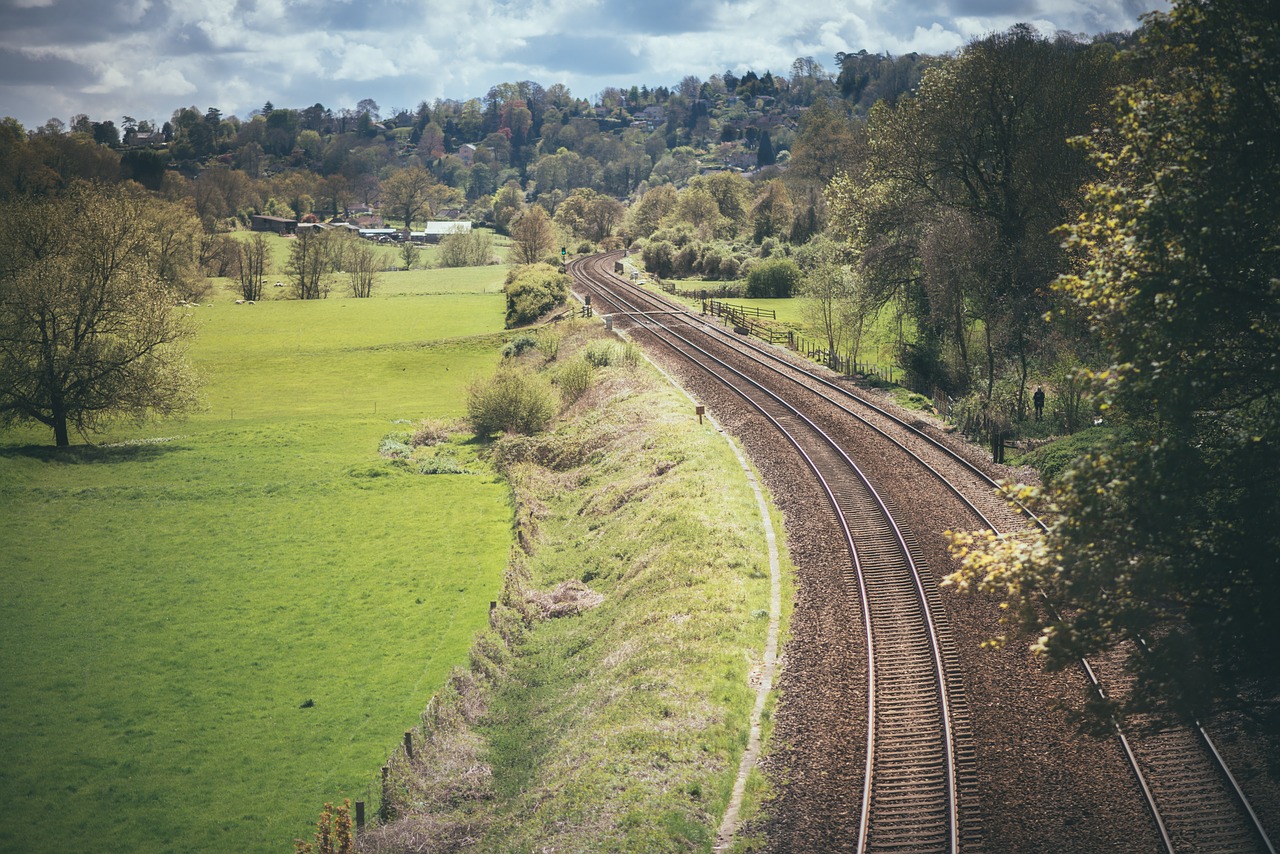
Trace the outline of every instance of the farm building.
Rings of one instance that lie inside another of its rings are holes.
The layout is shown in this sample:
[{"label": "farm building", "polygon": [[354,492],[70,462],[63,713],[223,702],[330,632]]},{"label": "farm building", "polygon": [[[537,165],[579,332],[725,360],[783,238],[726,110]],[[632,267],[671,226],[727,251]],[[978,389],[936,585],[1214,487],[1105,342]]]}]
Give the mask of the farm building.
[{"label": "farm building", "polygon": [[270,231],[282,235],[295,234],[298,224],[298,220],[257,214],[251,216],[251,226],[253,231]]},{"label": "farm building", "polygon": [[432,243],[437,243],[447,234],[467,234],[472,230],[472,223],[468,221],[439,221],[437,222],[428,222],[424,231],[416,231],[410,232],[410,240]]}]

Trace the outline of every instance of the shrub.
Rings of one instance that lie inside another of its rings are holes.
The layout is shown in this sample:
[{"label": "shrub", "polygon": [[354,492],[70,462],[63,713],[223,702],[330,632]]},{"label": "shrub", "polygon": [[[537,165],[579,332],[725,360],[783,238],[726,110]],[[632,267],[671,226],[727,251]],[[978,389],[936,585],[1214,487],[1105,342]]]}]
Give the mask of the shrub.
[{"label": "shrub", "polygon": [[419,423],[409,440],[409,444],[414,447],[432,446],[445,441],[449,438],[451,425],[444,421],[433,419],[425,419]]},{"label": "shrub", "polygon": [[457,458],[449,454],[441,454],[420,460],[417,464],[417,471],[421,474],[427,475],[440,474],[465,474],[469,473]]},{"label": "shrub", "polygon": [[622,348],[622,363],[627,367],[633,369],[638,366],[641,356],[640,348],[631,341],[627,341]]},{"label": "shrub", "polygon": [[488,436],[496,432],[510,432],[530,435],[545,429],[557,411],[555,391],[546,379],[529,371],[512,369],[501,369],[492,378],[476,382],[469,388],[467,406],[468,417],[476,434],[480,436]]},{"label": "shrub", "polygon": [[563,364],[555,374],[555,383],[559,387],[562,400],[567,405],[577,401],[589,388],[593,378],[594,370],[593,365],[584,357],[580,357]]},{"label": "shrub", "polygon": [[533,322],[547,312],[564,303],[568,293],[569,278],[554,267],[545,263],[518,267],[508,273],[504,287],[507,308],[506,323],[508,328]]},{"label": "shrub", "polygon": [[562,337],[558,331],[549,328],[545,328],[539,331],[537,338],[537,348],[547,362],[555,361],[559,353]]},{"label": "shrub", "polygon": [[492,236],[488,232],[473,231],[446,235],[440,241],[438,254],[439,266],[444,267],[465,267],[482,266],[492,263],[494,259]]},{"label": "shrub", "polygon": [[583,351],[583,357],[591,366],[599,368],[606,367],[613,363],[617,356],[617,349],[612,341],[592,341]]},{"label": "shrub", "polygon": [[525,352],[538,346],[539,342],[538,338],[528,334],[524,334],[516,337],[507,343],[501,351],[504,358],[512,358],[520,356]]},{"label": "shrub", "polygon": [[667,278],[671,276],[674,268],[674,261],[675,249],[671,243],[664,241],[652,241],[644,247],[641,256],[646,269],[652,274],[661,278]]},{"label": "shrub", "polygon": [[703,253],[700,264],[702,275],[709,279],[719,279],[722,275],[722,271],[723,260],[721,254],[715,249],[707,248]]},{"label": "shrub", "polygon": [[406,459],[412,454],[412,448],[407,442],[408,434],[399,433],[386,436],[381,440],[378,451],[380,455],[392,459]]},{"label": "shrub", "polygon": [[802,279],[799,267],[790,259],[778,257],[766,259],[753,266],[747,277],[747,296],[751,298],[790,298]]},{"label": "shrub", "polygon": [[676,251],[673,260],[673,275],[680,278],[687,278],[693,275],[698,264],[699,254],[699,245],[690,243]]}]

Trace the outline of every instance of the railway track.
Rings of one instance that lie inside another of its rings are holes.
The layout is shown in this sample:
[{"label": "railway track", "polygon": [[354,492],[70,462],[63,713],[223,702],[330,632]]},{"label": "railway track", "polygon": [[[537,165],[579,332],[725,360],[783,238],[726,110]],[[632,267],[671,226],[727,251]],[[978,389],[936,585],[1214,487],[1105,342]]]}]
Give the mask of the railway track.
[{"label": "railway track", "polygon": [[[651,318],[639,324],[650,338],[711,375],[734,378],[730,388],[788,441],[816,477],[845,536],[850,558],[847,578],[862,604],[868,662],[868,721],[857,851],[959,852],[960,848],[959,789],[963,772],[957,768],[957,737],[966,735],[954,725],[954,680],[948,677],[948,650],[936,627],[936,607],[899,524],[863,472],[821,428],[785,400],[670,326]],[[641,307],[619,294],[598,286],[598,297],[617,311],[638,318]],[[589,274],[580,261],[575,270],[584,274]],[[972,762],[972,750],[966,750],[966,761]]]},{"label": "railway track", "polygon": [[[816,450],[811,466],[821,479],[827,470],[836,486],[827,490],[848,531],[868,532],[868,543],[860,553],[858,538],[849,533],[853,561],[850,582],[858,586],[864,604],[883,593],[884,606],[865,605],[869,647],[884,650],[910,646],[896,626],[897,616],[914,610],[888,580],[905,578],[899,567],[881,571],[871,556],[882,554],[870,545],[880,518],[860,515],[871,502],[852,498],[855,491],[829,453],[848,459],[834,435],[854,424],[879,436],[889,452],[911,460],[964,506],[978,524],[1002,532],[1023,524],[996,496],[997,484],[975,463],[916,424],[909,423],[776,348],[755,344],[611,272],[618,253],[575,261],[570,268],[580,284],[606,303],[616,320],[668,347],[701,353],[701,368],[735,386],[741,384],[758,389],[782,385],[790,392],[767,397],[795,400],[791,418],[804,412],[812,434],[822,434],[832,451]],[[1165,851],[1276,852],[1256,814],[1204,728],[1198,724],[1137,736],[1116,731]],[[959,723],[949,723],[951,760],[949,850],[974,848],[981,838],[979,810],[964,808],[971,799],[973,748],[964,720],[963,687],[947,661],[949,640],[935,641],[935,688],[901,688],[907,694],[924,690],[958,698]],[[881,804],[898,803],[928,813],[926,786],[916,782],[933,778],[919,770],[890,771],[876,766],[875,727],[887,722],[877,719],[870,724],[867,777],[862,808],[863,820],[875,822]],[[879,845],[874,838],[861,839],[858,850],[938,850],[939,839],[908,819],[904,824],[920,836]],[[913,566],[917,588],[912,594],[924,610],[906,619],[934,625],[930,614],[942,612],[928,580]],[[1097,690],[1125,691],[1120,669],[1082,662],[1082,668]],[[870,669],[873,698],[867,717],[881,717],[880,708],[894,708],[898,694],[889,691],[890,701],[876,694],[880,661]],[[902,731],[934,726],[923,713]],[[917,658],[901,665],[903,673],[921,673]],[[910,564],[905,534],[899,547]],[[896,768],[913,768],[909,758]],[[906,733],[901,744],[910,744],[913,736]],[[871,483],[857,470],[872,495]]]}]

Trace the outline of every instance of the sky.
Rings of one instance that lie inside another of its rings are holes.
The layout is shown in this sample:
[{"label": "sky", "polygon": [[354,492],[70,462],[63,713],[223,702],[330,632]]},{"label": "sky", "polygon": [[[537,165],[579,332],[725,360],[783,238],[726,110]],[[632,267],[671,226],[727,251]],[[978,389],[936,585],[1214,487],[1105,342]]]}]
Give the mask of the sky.
[{"label": "sky", "polygon": [[606,87],[675,86],[685,77],[752,71],[788,75],[794,58],[810,56],[832,72],[837,52],[943,54],[973,39],[1025,21],[1048,35],[1060,30],[1084,34],[1135,29],[1144,11],[1167,8],[1166,0],[531,0],[21,0],[0,0],[0,116],[11,116],[31,130],[53,117],[68,123],[76,114],[121,125],[125,116],[162,123],[184,105],[246,118],[269,101],[277,107],[301,108],[318,103],[336,111],[372,98],[385,116],[427,100],[481,98],[494,84],[532,80],[546,87],[562,82],[577,97],[592,98]]}]

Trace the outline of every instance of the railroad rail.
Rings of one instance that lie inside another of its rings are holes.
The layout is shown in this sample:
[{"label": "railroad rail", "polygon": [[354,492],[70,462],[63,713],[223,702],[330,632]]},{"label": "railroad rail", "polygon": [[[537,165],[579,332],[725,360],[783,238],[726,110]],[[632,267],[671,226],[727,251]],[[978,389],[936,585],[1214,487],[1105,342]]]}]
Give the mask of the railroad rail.
[{"label": "railroad rail", "polygon": [[[585,258],[570,266],[580,282],[657,340],[676,334],[652,319],[657,316],[701,333],[701,342],[715,341],[750,360],[755,378],[710,356],[735,376],[757,387],[764,373],[793,385],[813,403],[803,408],[827,407],[877,433],[930,473],[973,514],[980,524],[998,532],[1020,523],[1006,518],[998,525],[990,517],[1002,515],[997,503],[990,500],[1000,488],[981,468],[945,443],[853,391],[846,384],[835,383],[773,347],[760,346],[660,296],[611,274],[614,254],[594,266]],[[1276,851],[1258,817],[1203,725],[1195,721],[1191,727],[1176,727],[1138,736],[1115,730],[1165,848],[1171,854],[1184,851],[1247,852]],[[945,456],[954,466],[947,475],[921,457],[922,446]],[[1082,659],[1081,669],[1097,691],[1106,691],[1093,665]],[[1107,674],[1114,691],[1126,689],[1120,677]],[[985,495],[989,509],[985,513],[971,497]],[[872,608],[866,617],[873,627],[880,614]],[[952,818],[952,844],[958,844],[957,821]],[[864,818],[872,812],[874,803],[864,802]],[[909,799],[912,790],[908,784],[900,794]],[[868,783],[865,798],[874,790]],[[1043,523],[1027,512],[1035,524]],[[969,825],[969,837],[977,832]],[[712,374],[717,369],[703,365]]]},{"label": "railroad rail", "polygon": [[[714,377],[734,379],[728,386],[789,442],[817,479],[845,537],[850,559],[846,577],[862,603],[868,670],[867,742],[857,851],[959,852],[960,848],[956,744],[952,694],[957,682],[949,673],[945,640],[936,627],[937,607],[907,543],[907,537],[866,476],[833,439],[794,406],[665,322],[668,309],[646,312],[607,287],[597,286],[595,293],[621,316],[635,321],[654,340]],[[578,261],[574,272],[589,277],[603,274]]]}]

